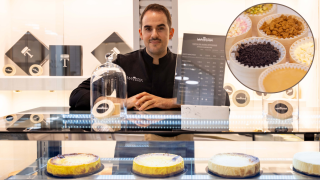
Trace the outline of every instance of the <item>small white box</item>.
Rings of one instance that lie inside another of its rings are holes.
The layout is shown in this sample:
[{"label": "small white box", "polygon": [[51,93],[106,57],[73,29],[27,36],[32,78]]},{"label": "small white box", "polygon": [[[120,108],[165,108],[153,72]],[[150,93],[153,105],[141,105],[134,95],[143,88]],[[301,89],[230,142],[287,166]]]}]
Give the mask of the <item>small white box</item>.
[{"label": "small white box", "polygon": [[229,131],[229,106],[213,106],[191,105],[182,105],[181,108],[181,129],[185,130],[198,131],[213,131],[217,132],[222,131]]},{"label": "small white box", "polygon": [[222,120],[229,120],[229,106],[211,106],[193,105],[181,105],[181,118],[186,118],[203,119]]}]

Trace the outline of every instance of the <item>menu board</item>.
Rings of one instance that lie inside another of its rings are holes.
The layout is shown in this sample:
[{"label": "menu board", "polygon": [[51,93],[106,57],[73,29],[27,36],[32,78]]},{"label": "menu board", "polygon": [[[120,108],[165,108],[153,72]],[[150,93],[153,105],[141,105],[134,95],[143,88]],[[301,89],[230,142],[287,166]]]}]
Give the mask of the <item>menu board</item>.
[{"label": "menu board", "polygon": [[226,95],[225,91],[223,88],[226,58],[225,57],[224,47],[225,41],[225,36],[194,34],[183,34],[182,53],[177,58],[177,64],[176,69],[174,97],[177,97],[177,104],[200,105],[211,105],[218,106],[225,105]]}]

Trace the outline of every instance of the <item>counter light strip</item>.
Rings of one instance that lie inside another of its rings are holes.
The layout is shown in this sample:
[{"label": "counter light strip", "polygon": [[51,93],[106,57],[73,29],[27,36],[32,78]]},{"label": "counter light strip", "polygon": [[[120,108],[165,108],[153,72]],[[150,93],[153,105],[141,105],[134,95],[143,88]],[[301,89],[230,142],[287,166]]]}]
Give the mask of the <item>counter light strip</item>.
[{"label": "counter light strip", "polygon": [[[260,161],[291,161],[294,159],[292,158],[259,158]],[[103,161],[132,161],[135,159],[133,158],[99,158]],[[211,158],[182,158],[186,161],[207,161]],[[132,145],[134,146],[127,146],[130,147],[149,147],[147,146],[136,146]]]},{"label": "counter light strip", "polygon": [[98,175],[98,177],[94,179],[135,179],[137,178],[133,175]]},{"label": "counter light strip", "polygon": [[[247,124],[245,125],[252,124],[260,124],[264,123],[275,124],[279,124],[294,123],[291,121],[284,120],[270,121],[265,121],[267,122],[261,121],[241,121],[213,120],[201,120],[183,121],[185,120],[179,121],[171,121],[167,120],[157,121],[141,120],[137,120],[133,122],[126,120],[102,120],[100,121],[96,121],[97,122],[101,123],[118,124],[164,124],[173,125],[188,124],[192,125],[197,124]],[[63,120],[63,123],[68,122],[66,123],[72,124],[70,123],[81,124],[91,124],[95,122],[90,120]]]},{"label": "counter light strip", "polygon": [[[127,114],[127,118],[130,119],[181,119],[181,115],[143,115]],[[230,114],[229,119],[261,119],[265,116],[261,115],[231,115]],[[61,114],[62,118],[71,118],[69,119],[76,118],[80,118],[89,119],[91,118],[91,114]],[[315,118],[318,117],[319,119],[320,115],[311,116]],[[309,117],[309,115],[305,115],[301,117]],[[188,118],[183,118],[186,119],[190,119]]]},{"label": "counter light strip", "polygon": [[[133,175],[99,175],[94,179],[137,179],[137,177]],[[297,177],[293,175],[266,175],[262,174],[259,178],[260,179],[296,179]],[[183,179],[212,179],[212,176],[208,175],[184,175],[180,178]]]}]

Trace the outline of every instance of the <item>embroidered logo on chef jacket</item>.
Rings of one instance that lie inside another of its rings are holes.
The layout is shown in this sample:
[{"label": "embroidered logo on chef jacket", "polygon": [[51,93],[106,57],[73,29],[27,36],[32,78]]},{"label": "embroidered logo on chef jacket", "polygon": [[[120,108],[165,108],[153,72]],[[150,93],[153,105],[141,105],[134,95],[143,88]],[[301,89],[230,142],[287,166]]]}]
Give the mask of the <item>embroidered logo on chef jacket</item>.
[{"label": "embroidered logo on chef jacket", "polygon": [[139,82],[143,82],[143,79],[134,77],[135,76],[131,77],[127,76],[127,80]]}]

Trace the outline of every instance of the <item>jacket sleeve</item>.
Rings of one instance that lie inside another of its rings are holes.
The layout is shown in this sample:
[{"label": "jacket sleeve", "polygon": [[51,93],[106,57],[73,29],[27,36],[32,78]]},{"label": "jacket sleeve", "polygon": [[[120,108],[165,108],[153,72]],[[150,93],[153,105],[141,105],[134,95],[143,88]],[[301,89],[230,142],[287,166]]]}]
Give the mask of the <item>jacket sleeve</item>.
[{"label": "jacket sleeve", "polygon": [[[91,78],[88,78],[88,79],[84,81],[75,89],[72,92],[69,99],[70,110],[90,110],[90,82]],[[118,54],[116,61],[115,59],[113,62],[113,63],[119,65],[120,57]]]},{"label": "jacket sleeve", "polygon": [[70,96],[69,101],[70,109],[73,110],[90,110],[90,79],[92,78],[88,78],[88,79],[82,82],[77,88],[73,90]]}]

